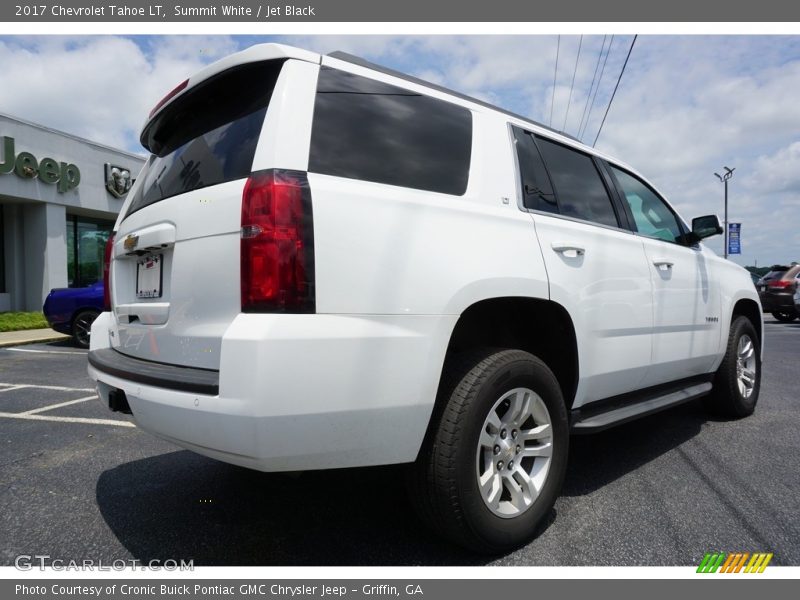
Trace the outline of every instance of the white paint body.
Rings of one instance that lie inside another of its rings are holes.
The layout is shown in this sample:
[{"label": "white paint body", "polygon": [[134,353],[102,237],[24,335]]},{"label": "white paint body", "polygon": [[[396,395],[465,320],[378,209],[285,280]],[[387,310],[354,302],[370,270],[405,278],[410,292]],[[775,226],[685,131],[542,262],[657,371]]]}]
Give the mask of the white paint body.
[{"label": "white paint body", "polygon": [[[573,407],[678,378],[715,371],[723,355],[732,308],[737,299],[759,300],[746,272],[702,247],[691,249],[643,238],[630,232],[520,209],[519,178],[508,128],[511,122],[592,154],[593,150],[492,109],[414,83],[331,58],[281,46],[265,44],[224,59],[191,78],[188,87],[240,62],[286,57],[255,152],[253,171],[271,168],[307,171],[317,76],[321,63],[468,107],[474,117],[471,167],[467,192],[460,197],[308,173],[314,216],[316,314],[241,314],[239,293],[240,209],[244,179],[197,190],[146,207],[118,221],[112,268],[112,312],[101,314],[92,327],[91,350],[111,347],[131,356],[164,363],[219,370],[219,396],[206,396],[143,385],[88,368],[105,403],[112,388],[124,389],[138,426],[179,445],[227,462],[269,471],[329,468],[409,462],[416,458],[432,411],[450,337],[462,312],[478,301],[502,297],[538,298],[561,304],[572,319],[576,331],[580,379]],[[135,257],[127,256],[122,243],[130,233],[140,236],[140,245],[164,244],[163,298],[153,301],[135,300]],[[563,243],[579,244],[586,252],[575,259],[553,249]],[[675,264],[668,278],[652,262],[666,252]],[[707,326],[706,317],[717,315],[718,321]]]}]

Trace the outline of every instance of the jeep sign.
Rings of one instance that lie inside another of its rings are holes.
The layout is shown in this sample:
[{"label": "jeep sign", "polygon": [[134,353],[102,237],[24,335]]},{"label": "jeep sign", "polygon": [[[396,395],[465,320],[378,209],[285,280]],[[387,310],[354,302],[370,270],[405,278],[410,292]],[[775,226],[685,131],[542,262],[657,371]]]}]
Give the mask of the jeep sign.
[{"label": "jeep sign", "polygon": [[0,162],[0,176],[13,172],[21,178],[33,179],[37,177],[43,182],[49,184],[56,184],[58,193],[63,193],[77,188],[80,182],[80,169],[74,164],[59,161],[46,157],[39,161],[31,152],[21,152],[16,156],[15,151],[15,140],[11,137],[3,136],[3,162]]}]

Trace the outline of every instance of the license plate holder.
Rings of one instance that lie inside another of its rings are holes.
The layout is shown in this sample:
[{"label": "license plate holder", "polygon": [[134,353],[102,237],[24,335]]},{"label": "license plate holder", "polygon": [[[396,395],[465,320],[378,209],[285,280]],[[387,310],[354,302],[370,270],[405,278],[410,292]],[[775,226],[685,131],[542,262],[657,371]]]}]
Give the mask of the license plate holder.
[{"label": "license plate holder", "polygon": [[136,295],[137,299],[145,299],[160,298],[162,295],[163,255],[158,254],[145,256],[137,260]]}]

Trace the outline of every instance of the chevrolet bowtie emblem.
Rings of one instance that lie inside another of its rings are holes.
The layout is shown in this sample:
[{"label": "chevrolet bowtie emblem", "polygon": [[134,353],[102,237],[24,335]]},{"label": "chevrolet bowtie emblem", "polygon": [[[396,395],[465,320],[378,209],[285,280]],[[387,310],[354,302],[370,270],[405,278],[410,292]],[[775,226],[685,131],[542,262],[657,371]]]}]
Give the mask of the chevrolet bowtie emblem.
[{"label": "chevrolet bowtie emblem", "polygon": [[137,247],[138,243],[139,236],[135,235],[128,235],[124,241],[124,249],[127,251],[132,251]]}]

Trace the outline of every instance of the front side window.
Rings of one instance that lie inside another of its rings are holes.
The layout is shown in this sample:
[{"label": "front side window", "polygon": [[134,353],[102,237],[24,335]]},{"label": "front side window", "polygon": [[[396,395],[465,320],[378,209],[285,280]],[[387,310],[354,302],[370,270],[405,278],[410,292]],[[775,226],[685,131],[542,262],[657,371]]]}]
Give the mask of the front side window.
[{"label": "front side window", "polygon": [[415,92],[323,66],[320,71],[314,113],[309,161],[309,172],[462,196],[466,190],[469,174],[472,139],[472,116],[470,111],[462,107]]},{"label": "front side window", "polygon": [[677,243],[682,239],[682,231],[675,215],[658,195],[639,179],[611,165],[612,171],[623,192],[623,198],[628,205],[632,214],[637,232],[645,236],[670,242]]},{"label": "front side window", "polygon": [[614,227],[620,226],[610,197],[594,162],[590,156],[557,143],[537,136],[537,140],[552,180],[558,200],[560,212],[563,215]]}]

